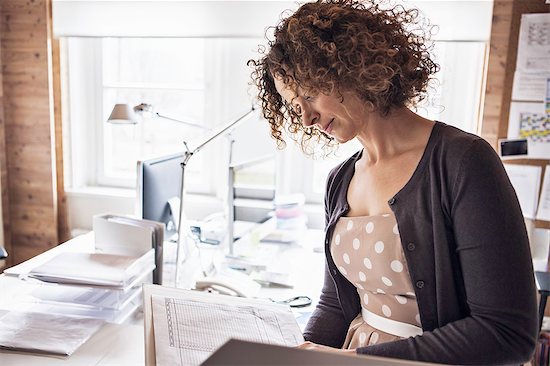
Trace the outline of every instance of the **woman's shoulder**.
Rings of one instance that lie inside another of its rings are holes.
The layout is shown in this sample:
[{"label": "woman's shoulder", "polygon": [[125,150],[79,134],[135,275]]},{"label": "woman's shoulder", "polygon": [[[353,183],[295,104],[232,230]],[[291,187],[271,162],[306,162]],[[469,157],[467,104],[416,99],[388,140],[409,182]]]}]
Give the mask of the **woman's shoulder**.
[{"label": "woman's shoulder", "polygon": [[497,157],[496,152],[486,140],[479,136],[462,130],[456,127],[440,122],[436,122],[437,136],[433,149],[433,154],[444,160],[447,164],[454,162],[458,163],[463,162],[464,158],[474,154],[488,155],[492,158]]}]

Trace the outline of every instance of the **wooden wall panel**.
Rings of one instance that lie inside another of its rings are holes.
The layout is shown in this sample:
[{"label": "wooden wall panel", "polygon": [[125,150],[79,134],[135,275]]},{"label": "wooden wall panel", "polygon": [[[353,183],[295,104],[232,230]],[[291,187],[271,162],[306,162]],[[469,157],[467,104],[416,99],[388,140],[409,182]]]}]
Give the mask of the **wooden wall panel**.
[{"label": "wooden wall panel", "polygon": [[[5,125],[4,110],[3,103],[4,97],[3,92],[2,73],[0,73],[0,202],[2,214],[2,224],[3,226],[1,231],[3,235],[2,242],[9,254],[12,253],[11,243],[9,207],[9,201],[7,177],[8,175],[7,171],[6,148]],[[2,49],[1,38],[0,41],[0,71],[2,68]],[[2,27],[3,19],[1,6],[0,9],[0,30]],[[10,265],[12,261],[12,256],[10,256],[6,262],[7,265]]]},{"label": "wooden wall panel", "polygon": [[498,138],[506,138],[507,134],[513,79],[516,63],[519,31],[522,14],[531,13],[541,13],[550,12],[550,5],[541,0],[494,0],[493,7],[493,14],[485,96],[481,134],[496,150]]},{"label": "wooden wall panel", "polygon": [[57,191],[55,165],[55,140],[53,120],[52,78],[50,58],[51,47],[50,10],[50,0],[0,0],[2,15],[1,35],[3,87],[4,128],[6,157],[7,189],[9,198],[8,212],[3,215],[8,217],[11,230],[11,252],[12,264],[18,263],[36,255],[58,244],[57,219]]}]

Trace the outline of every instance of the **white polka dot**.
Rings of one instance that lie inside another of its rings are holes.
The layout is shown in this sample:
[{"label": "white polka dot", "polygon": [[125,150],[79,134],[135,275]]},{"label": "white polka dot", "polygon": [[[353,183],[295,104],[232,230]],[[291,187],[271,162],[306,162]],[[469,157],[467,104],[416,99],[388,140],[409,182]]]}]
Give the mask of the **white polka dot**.
[{"label": "white polka dot", "polygon": [[393,232],[394,234],[399,235],[398,227],[396,223],[393,228]]},{"label": "white polka dot", "polygon": [[380,254],[381,253],[383,252],[384,248],[384,243],[381,241],[379,241],[375,243],[375,249],[376,253]]},{"label": "white polka dot", "polygon": [[347,229],[348,231],[352,229],[353,227],[353,221],[351,220],[349,220],[347,224]]},{"label": "white polka dot", "polygon": [[414,292],[407,292],[406,295],[411,297],[415,297],[416,296]]},{"label": "white polka dot", "polygon": [[355,283],[355,286],[360,289],[363,290],[364,290],[364,287],[359,283]]},{"label": "white polka dot", "polygon": [[391,262],[391,269],[395,272],[399,273],[403,271],[403,265],[400,261],[396,260],[395,260]]},{"label": "white polka dot", "polygon": [[372,269],[372,264],[369,258],[364,258],[363,262],[364,262],[365,267],[368,269]]},{"label": "white polka dot", "polygon": [[340,244],[340,240],[341,240],[340,234],[337,234],[335,237],[335,244],[338,245]]},{"label": "white polka dot", "polygon": [[406,304],[407,302],[407,298],[403,296],[399,295],[396,295],[395,297],[397,301],[401,304]]},{"label": "white polka dot", "polygon": [[341,266],[338,267],[338,268],[340,272],[344,275],[347,275],[347,272],[345,268]]},{"label": "white polka dot", "polygon": [[385,291],[381,289],[377,289],[376,292],[381,294],[385,294]]},{"label": "white polka dot", "polygon": [[363,300],[365,305],[367,305],[369,301],[368,295],[366,292],[363,296]]},{"label": "white polka dot", "polygon": [[374,229],[374,223],[372,222],[368,222],[365,228],[365,229],[368,234],[372,233]]},{"label": "white polka dot", "polygon": [[420,315],[418,314],[416,314],[415,319],[418,324],[421,324],[420,317]]},{"label": "white polka dot", "polygon": [[390,317],[391,315],[391,310],[387,305],[383,305],[382,307],[382,311],[383,313],[386,317]]},{"label": "white polka dot", "polygon": [[343,254],[343,259],[346,264],[350,264],[350,258],[348,254],[346,253]]},{"label": "white polka dot", "polygon": [[360,271],[359,274],[359,279],[364,282],[365,280],[366,282],[366,277],[365,273],[364,273]]},{"label": "white polka dot", "polygon": [[370,338],[369,343],[371,345],[376,344],[378,342],[379,338],[379,334],[375,332],[373,332]]},{"label": "white polka dot", "polygon": [[367,337],[366,333],[362,332],[361,332],[359,336],[359,342],[362,347],[365,343]]},{"label": "white polka dot", "polygon": [[393,285],[392,281],[388,278],[384,276],[382,278],[383,283],[387,286],[391,286]]},{"label": "white polka dot", "polygon": [[360,244],[361,244],[359,239],[355,238],[353,241],[353,248],[356,250],[358,250],[360,246]]}]

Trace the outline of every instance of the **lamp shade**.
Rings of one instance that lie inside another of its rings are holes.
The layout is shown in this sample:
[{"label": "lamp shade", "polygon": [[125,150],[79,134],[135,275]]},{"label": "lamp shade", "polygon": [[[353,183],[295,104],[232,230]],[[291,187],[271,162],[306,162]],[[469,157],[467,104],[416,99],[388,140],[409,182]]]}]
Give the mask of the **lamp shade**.
[{"label": "lamp shade", "polygon": [[107,122],[115,124],[136,124],[137,120],[136,116],[132,107],[127,104],[115,104],[115,105],[107,121]]}]

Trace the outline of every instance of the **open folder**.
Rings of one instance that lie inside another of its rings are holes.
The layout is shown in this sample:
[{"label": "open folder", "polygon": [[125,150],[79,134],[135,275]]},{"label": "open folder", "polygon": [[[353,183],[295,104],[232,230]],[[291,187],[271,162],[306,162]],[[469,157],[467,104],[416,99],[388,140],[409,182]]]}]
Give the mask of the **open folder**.
[{"label": "open folder", "polygon": [[257,299],[251,299],[150,285],[144,285],[145,354],[146,366],[182,365],[199,365],[217,349],[231,338],[285,346],[296,346],[304,341],[299,327],[292,312],[288,306]]}]

